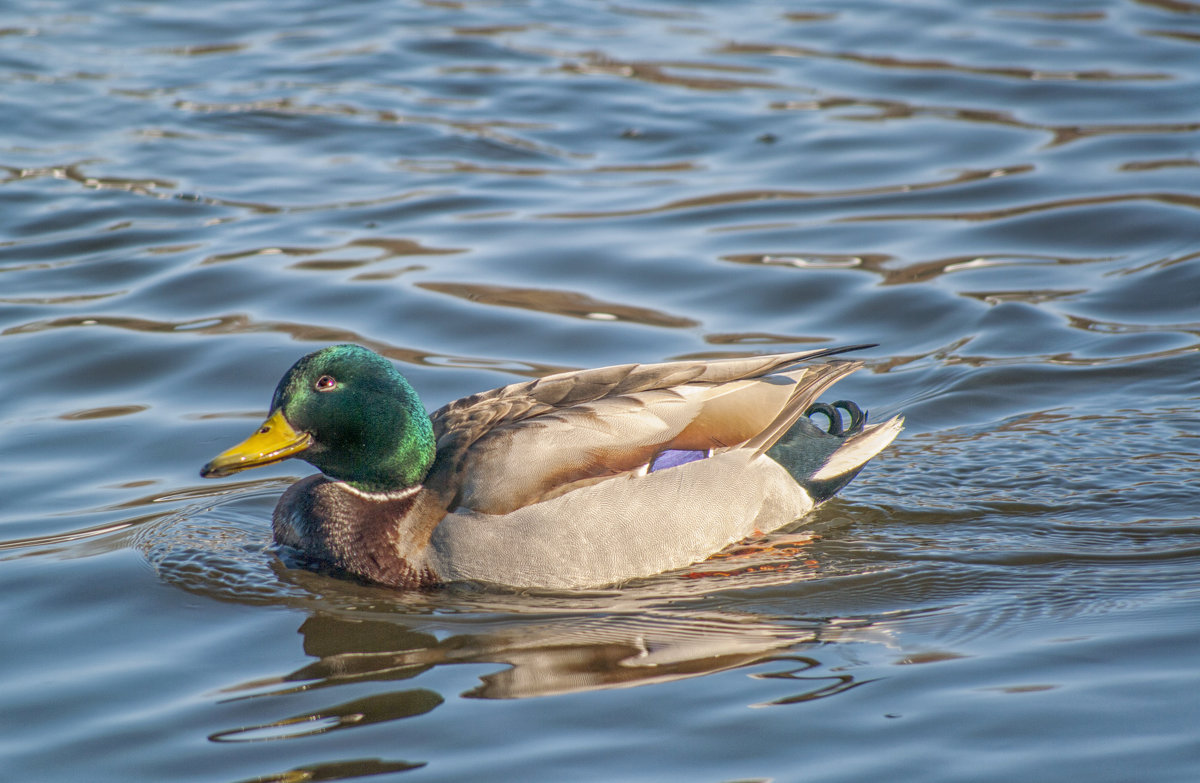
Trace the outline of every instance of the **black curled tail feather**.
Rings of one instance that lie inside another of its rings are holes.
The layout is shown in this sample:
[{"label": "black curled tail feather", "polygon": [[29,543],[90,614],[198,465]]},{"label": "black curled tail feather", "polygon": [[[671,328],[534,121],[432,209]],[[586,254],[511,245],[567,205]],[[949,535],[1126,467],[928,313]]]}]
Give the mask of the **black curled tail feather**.
[{"label": "black curled tail feather", "polygon": [[[862,410],[856,403],[846,400],[839,400],[832,403],[826,403],[818,402],[814,403],[805,411],[804,415],[809,418],[818,413],[824,415],[829,421],[827,432],[831,435],[842,437],[852,435],[862,431],[867,419],[867,412]],[[845,426],[839,410],[845,410],[849,417],[849,423]]]}]

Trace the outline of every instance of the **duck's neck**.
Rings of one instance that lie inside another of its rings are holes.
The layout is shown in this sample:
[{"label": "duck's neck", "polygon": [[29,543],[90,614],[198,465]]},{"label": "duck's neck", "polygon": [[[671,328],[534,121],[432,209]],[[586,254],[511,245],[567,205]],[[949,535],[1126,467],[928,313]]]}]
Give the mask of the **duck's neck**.
[{"label": "duck's neck", "polygon": [[415,405],[388,412],[375,412],[358,438],[341,443],[336,454],[328,453],[310,461],[330,476],[344,482],[355,490],[373,495],[394,495],[419,485],[429,471],[435,456],[435,442],[430,419],[423,409]]},{"label": "duck's neck", "polygon": [[426,549],[433,530],[446,512],[421,485],[385,492],[365,491],[349,483],[313,476],[294,485],[281,497],[274,514],[274,533],[277,542],[300,550],[307,556],[331,567],[368,581],[403,588],[423,587],[440,582],[439,576],[428,564]]}]

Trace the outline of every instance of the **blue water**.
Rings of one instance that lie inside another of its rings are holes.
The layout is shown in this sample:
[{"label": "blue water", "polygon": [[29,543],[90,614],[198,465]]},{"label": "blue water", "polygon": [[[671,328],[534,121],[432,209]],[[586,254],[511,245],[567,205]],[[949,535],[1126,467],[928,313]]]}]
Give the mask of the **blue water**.
[{"label": "blue water", "polygon": [[[1063,2],[436,2],[113,4],[17,0],[0,9],[0,530],[0,778],[33,781],[563,780],[580,781],[1195,781],[1200,775],[1200,483],[1200,4],[1186,0]],[[877,420],[904,411],[908,429],[837,498],[788,530],[686,571],[589,593],[509,593],[471,584],[407,595],[288,567],[271,548],[269,520],[277,495],[308,468],[294,461],[222,481],[201,481],[198,468],[259,423],[279,375],[304,352],[350,340],[393,358],[431,409],[462,395],[565,368],[871,343],[866,368],[837,385]]]}]

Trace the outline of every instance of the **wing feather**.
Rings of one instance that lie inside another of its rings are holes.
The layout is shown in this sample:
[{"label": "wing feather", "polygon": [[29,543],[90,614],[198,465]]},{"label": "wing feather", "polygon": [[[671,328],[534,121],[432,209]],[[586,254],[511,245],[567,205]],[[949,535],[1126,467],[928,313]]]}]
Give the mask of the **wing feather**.
[{"label": "wing feather", "polygon": [[868,346],[856,346],[755,357],[624,365],[557,374],[492,390],[451,402],[431,415],[437,444],[437,458],[425,485],[440,493],[449,508],[461,506],[486,514],[504,514],[603,478],[638,469],[664,449],[725,449],[750,446],[760,453],[771,447],[822,391],[862,363],[839,361],[793,368],[798,363]]}]

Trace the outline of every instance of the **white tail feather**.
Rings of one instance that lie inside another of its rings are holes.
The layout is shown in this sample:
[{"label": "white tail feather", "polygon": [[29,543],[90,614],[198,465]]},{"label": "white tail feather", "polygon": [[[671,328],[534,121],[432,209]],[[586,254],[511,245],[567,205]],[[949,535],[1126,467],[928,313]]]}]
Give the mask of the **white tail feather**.
[{"label": "white tail feather", "polygon": [[897,416],[883,423],[867,427],[860,433],[851,437],[833,453],[823,466],[812,476],[812,480],[821,481],[832,479],[858,469],[889,445],[903,428],[903,416]]}]

